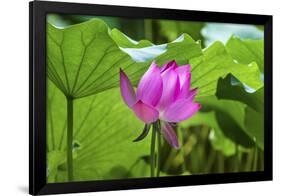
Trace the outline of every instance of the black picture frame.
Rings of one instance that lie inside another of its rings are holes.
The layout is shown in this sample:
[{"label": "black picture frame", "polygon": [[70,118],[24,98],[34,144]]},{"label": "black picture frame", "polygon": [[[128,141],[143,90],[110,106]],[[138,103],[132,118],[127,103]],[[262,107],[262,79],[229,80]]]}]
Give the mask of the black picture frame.
[{"label": "black picture frame", "polygon": [[[30,71],[29,122],[30,126],[29,141],[30,148],[29,169],[29,193],[33,195],[42,194],[74,193],[83,192],[132,189],[163,187],[224,183],[243,182],[272,180],[272,86],[272,23],[273,17],[269,15],[259,15],[216,12],[179,10],[151,8],[101,5],[53,2],[34,1],[29,3],[30,16],[29,14],[30,30],[29,37],[30,43]],[[264,127],[267,132],[264,136],[264,171],[254,172],[232,173],[183,176],[154,178],[131,179],[96,181],[57,183],[47,184],[46,179],[46,59],[46,13],[90,15],[120,16],[126,17],[167,19],[201,21],[231,23],[264,25],[264,38],[265,42],[264,49],[264,60],[265,68],[264,73],[265,91],[264,103],[265,120]]]}]

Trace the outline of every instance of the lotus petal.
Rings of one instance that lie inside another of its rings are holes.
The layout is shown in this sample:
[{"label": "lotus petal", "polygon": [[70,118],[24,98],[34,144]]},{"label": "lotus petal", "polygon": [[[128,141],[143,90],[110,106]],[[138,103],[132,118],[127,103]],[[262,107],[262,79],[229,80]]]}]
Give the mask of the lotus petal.
[{"label": "lotus petal", "polygon": [[190,90],[189,91],[190,87],[190,79],[191,75],[190,72],[187,76],[187,78],[184,83],[185,84],[181,85],[179,94],[178,95],[177,99],[183,99],[187,98],[188,95]]},{"label": "lotus petal", "polygon": [[199,110],[201,106],[200,105],[199,103],[194,103],[192,102],[192,98],[187,98],[189,99],[180,99],[176,101],[171,105],[161,114],[160,118],[165,121],[170,122],[179,122],[185,120],[189,118]]},{"label": "lotus petal", "polygon": [[162,78],[160,74],[160,68],[154,63],[153,62],[147,72],[143,75],[139,83],[137,90],[136,97],[137,95],[137,100],[143,100],[141,101],[149,105],[153,106],[157,105],[160,100],[162,93],[163,87],[163,83]]},{"label": "lotus petal", "polygon": [[163,82],[163,90],[162,95],[160,101],[157,106],[157,107],[159,110],[163,110],[173,103],[177,97],[180,91],[180,84],[178,74],[174,71],[173,67],[171,67],[169,68],[161,74]]},{"label": "lotus petal", "polygon": [[130,107],[136,103],[136,97],[135,92],[131,83],[129,79],[125,73],[120,69],[120,84],[121,94],[123,99],[126,104]]},{"label": "lotus petal", "polygon": [[159,115],[158,111],[154,108],[151,106],[144,103],[140,100],[135,104],[134,104],[132,108],[135,113],[139,119],[146,123],[146,124],[154,122],[158,119]]},{"label": "lotus petal", "polygon": [[176,149],[179,149],[179,144],[178,139],[172,127],[169,123],[165,122],[162,122],[161,125],[161,132],[166,140],[170,145]]},{"label": "lotus petal", "polygon": [[179,77],[180,81],[180,83],[181,87],[182,87],[187,79],[191,80],[190,79],[190,65],[184,65],[182,66],[178,66],[175,70],[177,73]]}]

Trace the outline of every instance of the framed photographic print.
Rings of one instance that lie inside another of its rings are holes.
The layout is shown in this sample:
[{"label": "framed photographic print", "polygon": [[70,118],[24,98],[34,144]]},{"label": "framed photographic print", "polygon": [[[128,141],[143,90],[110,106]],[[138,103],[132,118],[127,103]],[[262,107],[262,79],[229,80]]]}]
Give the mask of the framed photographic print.
[{"label": "framed photographic print", "polygon": [[149,8],[34,1],[30,3],[30,194],[50,194],[161,187],[272,180],[272,16]]}]

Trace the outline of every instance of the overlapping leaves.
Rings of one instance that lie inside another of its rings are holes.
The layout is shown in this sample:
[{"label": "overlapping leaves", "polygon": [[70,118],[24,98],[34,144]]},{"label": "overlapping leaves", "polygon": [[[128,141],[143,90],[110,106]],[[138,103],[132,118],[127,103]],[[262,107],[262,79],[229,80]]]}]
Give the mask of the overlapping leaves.
[{"label": "overlapping leaves", "polygon": [[[235,148],[234,144],[246,147],[253,147],[257,146],[261,149],[263,149],[264,141],[264,103],[263,76],[263,40],[251,41],[244,41],[232,36],[226,45],[225,55],[228,56],[228,61],[222,61],[225,62],[229,62],[230,67],[224,66],[227,77],[222,77],[218,80],[213,81],[215,84],[203,80],[202,83],[205,82],[213,90],[210,96],[199,97],[198,100],[202,105],[201,112],[187,121],[182,123],[181,126],[187,126],[198,125],[203,123],[213,129],[211,133],[211,141],[215,149],[223,151],[225,155],[230,155],[235,152]],[[201,61],[196,59],[195,64],[200,64]],[[212,46],[207,48],[205,53],[212,48]],[[210,69],[210,73],[215,72],[215,69]],[[200,93],[206,94],[205,91]]]}]

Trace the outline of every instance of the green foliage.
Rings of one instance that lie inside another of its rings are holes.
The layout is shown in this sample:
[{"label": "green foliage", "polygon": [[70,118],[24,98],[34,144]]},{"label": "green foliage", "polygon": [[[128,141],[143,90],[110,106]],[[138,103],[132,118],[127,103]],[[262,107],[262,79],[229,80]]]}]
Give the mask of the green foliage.
[{"label": "green foliage", "polygon": [[238,102],[227,100],[219,100],[215,97],[208,97],[208,99],[202,99],[201,98],[200,103],[202,103],[202,110],[200,111],[215,111],[216,113],[216,118],[221,128],[226,136],[240,145],[247,147],[251,147],[255,144],[253,142],[244,131],[244,127],[245,105]]},{"label": "green foliage", "polygon": [[229,76],[223,80],[219,81],[217,92],[216,94],[219,99],[224,99],[230,101],[230,100],[235,101],[240,101],[235,105],[245,105],[243,113],[244,117],[243,121],[240,126],[243,127],[244,132],[259,146],[259,148],[263,149],[264,133],[264,92],[263,87],[253,93],[245,93],[243,86],[232,86],[230,80],[230,76]]},{"label": "green foliage", "polygon": [[252,62],[256,62],[256,63],[259,67],[261,71],[263,71],[264,63],[264,41],[262,40],[242,40],[236,37],[231,37],[229,41],[227,42],[226,46],[227,50],[233,58],[234,59],[240,63],[245,64],[251,64]]},{"label": "green foliage", "polygon": [[211,128],[212,128],[209,138],[214,148],[215,149],[223,152],[226,156],[230,156],[234,154],[235,152],[235,143],[233,142],[225,136],[217,120],[215,111],[212,111],[208,112],[200,112],[198,113],[188,120],[181,123],[180,122],[180,126],[184,128],[192,126],[198,126],[203,124]]},{"label": "green foliage", "polygon": [[[146,40],[142,40],[138,42],[133,40],[124,34],[114,28],[111,32],[111,36],[117,44],[121,47],[123,51],[127,53],[131,58],[137,62],[150,62],[154,59],[160,65],[164,64],[171,60],[176,60],[178,64],[188,64],[189,60],[195,57],[198,57],[202,55],[202,50],[200,44],[196,42],[187,34],[183,34],[173,41],[169,43],[158,45],[153,45],[150,41]],[[177,51],[185,51],[181,53]]]},{"label": "green foliage", "polygon": [[[196,43],[187,35],[183,36],[181,40],[169,43],[160,47],[152,46],[149,49],[145,47],[150,43],[146,40],[139,43],[135,43],[129,38],[116,30],[110,31],[106,24],[102,21],[98,19],[94,19],[83,23],[71,26],[63,29],[59,29],[49,24],[47,27],[47,60],[48,68],[47,70],[48,76],[61,91],[67,96],[75,98],[85,97],[112,88],[117,87],[119,83],[119,69],[122,68],[128,75],[133,83],[136,84],[141,76],[155,58],[159,64],[165,63],[169,60],[176,60],[180,63],[187,63],[190,58],[198,56],[201,54],[200,46]],[[146,54],[149,54],[151,50],[155,50],[156,47],[159,51],[148,58]],[[146,59],[136,60],[136,55],[145,57]],[[187,51],[181,55],[177,54],[179,50]]]},{"label": "green foliage", "polygon": [[[111,30],[106,23],[99,19],[94,19],[63,28],[57,28],[50,24],[47,25],[47,72],[48,76],[47,89],[47,138],[48,182],[67,182],[67,110],[67,98],[73,98],[74,105],[73,146],[72,145],[74,181],[132,178],[149,176],[149,153],[151,132],[145,129],[140,137],[144,126],[126,106],[121,99],[119,87],[119,68],[123,69],[135,86],[154,59],[160,66],[174,59],[180,65],[191,64],[191,86],[198,89],[196,100],[202,104],[201,110],[191,118],[179,124],[176,131],[180,139],[182,147],[180,151],[171,150],[166,143],[162,143],[161,176],[172,175],[187,175],[195,173],[246,171],[255,170],[263,167],[263,160],[257,164],[258,158],[253,158],[252,154],[262,157],[264,136],[263,123],[263,117],[264,95],[262,74],[263,70],[263,40],[242,40],[236,37],[232,36],[225,45],[218,41],[203,49],[199,40],[205,41],[200,32],[205,24],[196,22],[154,21],[145,22],[146,26],[152,25],[152,29],[159,27],[157,32],[160,38],[168,42],[157,45],[146,39],[135,41],[118,29]],[[231,167],[223,166],[228,161],[223,161],[222,156],[231,161]],[[133,142],[137,138],[142,141]],[[194,128],[199,133],[193,133]]]},{"label": "green foliage", "polygon": [[223,77],[230,72],[231,66],[233,62],[232,58],[230,56],[226,51],[224,45],[220,42],[216,42],[206,49],[204,51],[203,55],[199,57],[191,59],[190,63],[192,67],[191,72],[192,73],[191,84],[194,88],[198,88],[199,92],[198,97],[205,96],[209,96],[214,94],[216,90],[217,82],[220,77]]},{"label": "green foliage", "polygon": [[119,75],[119,69],[122,67],[131,77],[133,82],[136,82],[141,74],[145,71],[146,67],[143,63],[134,63],[129,56],[121,50],[111,38],[108,32],[109,30],[106,24],[100,20],[95,19],[87,22],[75,25],[62,29],[58,29],[51,25],[48,25],[47,38],[47,58],[48,68],[47,70],[48,76],[65,95],[75,98],[79,98],[91,95],[117,86]]},{"label": "green foliage", "polygon": [[[139,134],[144,126],[124,104],[119,93],[119,89],[114,89],[105,91],[96,95],[74,101],[74,140],[73,144],[74,162],[74,180],[92,180],[105,179],[105,174],[109,172],[113,167],[118,166],[127,169],[141,156],[149,155],[149,137],[139,142],[135,143],[133,141]],[[48,102],[48,111],[56,111],[47,117],[47,133],[50,133],[48,140],[48,154],[49,182],[53,182],[57,181],[62,182],[66,181],[66,156],[65,152],[66,148],[66,130],[65,126],[66,120],[66,100],[63,94],[53,85],[51,81],[48,81],[48,98],[53,100]]]}]

